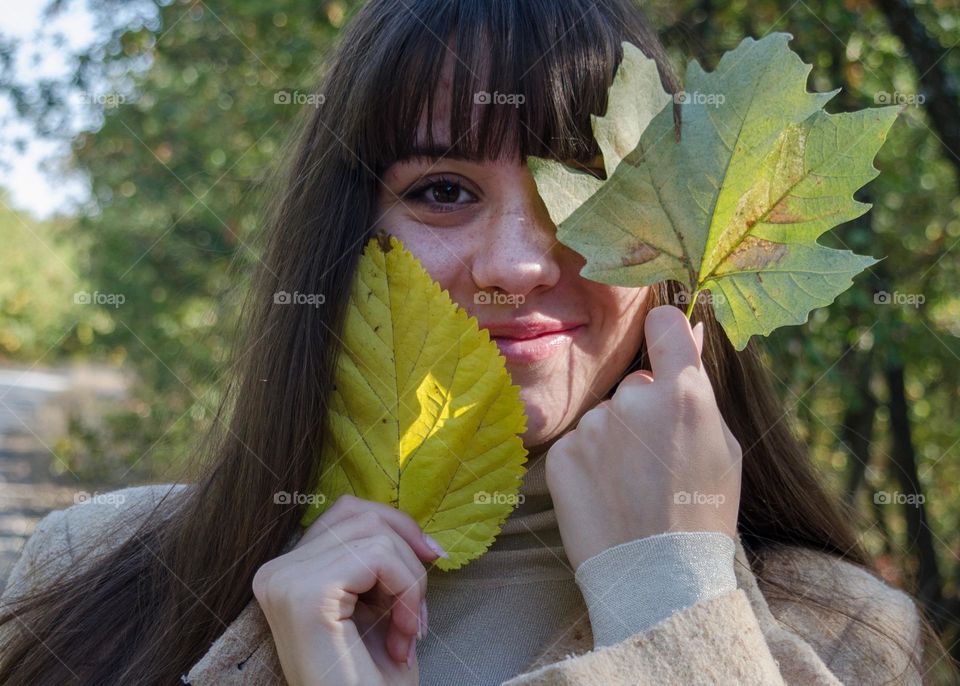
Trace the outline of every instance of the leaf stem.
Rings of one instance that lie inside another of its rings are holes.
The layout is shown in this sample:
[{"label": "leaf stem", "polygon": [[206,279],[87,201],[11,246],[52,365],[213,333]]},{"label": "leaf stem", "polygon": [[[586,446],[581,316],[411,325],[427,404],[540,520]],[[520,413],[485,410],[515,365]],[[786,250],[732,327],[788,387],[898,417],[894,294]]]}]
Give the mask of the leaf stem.
[{"label": "leaf stem", "polygon": [[689,304],[686,310],[685,314],[688,320],[690,320],[696,300],[698,296],[702,289],[696,289],[693,293]]}]

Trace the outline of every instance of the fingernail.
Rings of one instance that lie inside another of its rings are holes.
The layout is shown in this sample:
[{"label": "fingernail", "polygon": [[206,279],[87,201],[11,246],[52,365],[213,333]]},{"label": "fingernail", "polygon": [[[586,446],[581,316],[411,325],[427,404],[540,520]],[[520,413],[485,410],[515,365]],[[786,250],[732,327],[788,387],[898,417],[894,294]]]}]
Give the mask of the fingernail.
[{"label": "fingernail", "polygon": [[428,627],[427,606],[426,599],[422,598],[420,605],[420,630],[418,633],[418,638],[422,638],[427,633]]},{"label": "fingernail", "polygon": [[412,638],[409,645],[407,658],[406,663],[408,669],[412,668],[413,662],[415,656],[416,640]]},{"label": "fingernail", "polygon": [[437,541],[427,534],[425,532],[423,535],[423,539],[429,548],[440,557],[447,558],[449,557],[448,553],[443,549]]},{"label": "fingernail", "polygon": [[698,349],[702,354],[703,343],[704,339],[704,327],[703,322],[698,322],[693,328],[692,330]]}]

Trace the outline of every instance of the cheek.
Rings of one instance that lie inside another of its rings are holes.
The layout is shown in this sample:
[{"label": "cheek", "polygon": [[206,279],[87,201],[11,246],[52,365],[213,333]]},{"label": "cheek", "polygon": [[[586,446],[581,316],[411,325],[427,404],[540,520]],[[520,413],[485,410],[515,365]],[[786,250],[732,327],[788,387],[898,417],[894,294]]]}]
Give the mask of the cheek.
[{"label": "cheek", "polygon": [[598,288],[591,288],[591,311],[600,315],[600,333],[607,349],[627,344],[631,347],[638,345],[642,337],[642,324],[649,301],[650,291],[649,287],[639,288],[627,288],[597,284]]},{"label": "cheek", "polygon": [[448,290],[453,296],[456,292],[456,286],[465,277],[469,276],[465,258],[458,254],[454,246],[444,240],[439,229],[427,229],[421,225],[409,226],[401,222],[388,229],[402,242],[404,246],[422,265],[434,281],[438,282],[442,288]]}]

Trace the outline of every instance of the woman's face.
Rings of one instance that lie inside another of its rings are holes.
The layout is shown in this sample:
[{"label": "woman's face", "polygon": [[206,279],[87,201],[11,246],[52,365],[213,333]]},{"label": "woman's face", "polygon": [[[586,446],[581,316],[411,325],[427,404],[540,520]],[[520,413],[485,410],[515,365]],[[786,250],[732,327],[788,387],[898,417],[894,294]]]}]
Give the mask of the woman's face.
[{"label": "woman's face", "polygon": [[[527,430],[522,437],[526,448],[531,451],[560,436],[585,412],[604,398],[638,351],[649,289],[607,286],[579,276],[585,258],[556,241],[556,230],[539,195],[531,171],[519,157],[480,163],[442,155],[450,145],[449,130],[434,130],[442,149],[393,163],[381,177],[376,227],[396,235],[449,295],[486,329],[503,353],[514,384],[520,385],[527,418]],[[448,120],[442,111],[438,121]]]}]

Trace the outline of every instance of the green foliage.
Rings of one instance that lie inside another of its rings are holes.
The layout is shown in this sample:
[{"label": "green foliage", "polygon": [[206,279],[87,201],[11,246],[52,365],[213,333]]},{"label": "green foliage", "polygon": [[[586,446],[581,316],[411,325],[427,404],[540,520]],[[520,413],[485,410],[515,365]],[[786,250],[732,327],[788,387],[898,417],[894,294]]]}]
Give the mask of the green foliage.
[{"label": "green foliage", "polygon": [[2,253],[3,275],[0,279],[0,359],[34,361],[53,348],[61,355],[80,348],[91,339],[94,329],[102,330],[110,324],[102,318],[74,307],[73,296],[81,284],[77,252],[69,242],[71,222],[61,219],[39,222],[28,215],[11,209],[6,194],[0,194],[0,244]]}]

